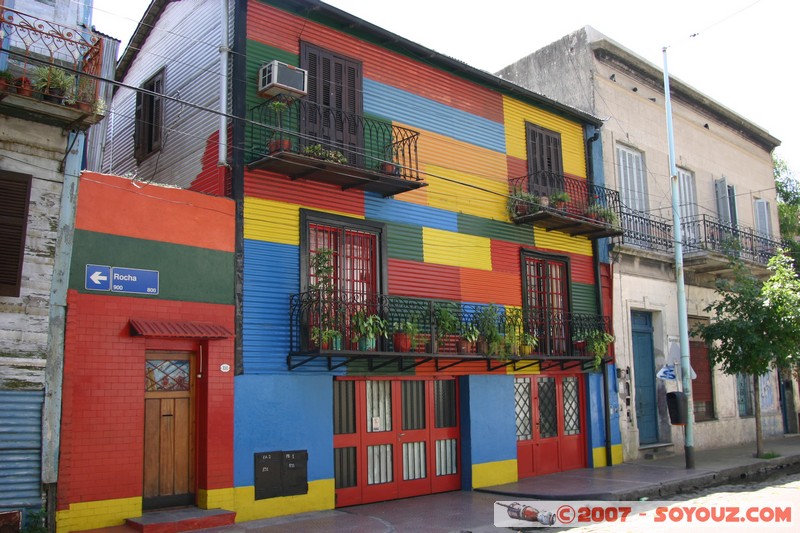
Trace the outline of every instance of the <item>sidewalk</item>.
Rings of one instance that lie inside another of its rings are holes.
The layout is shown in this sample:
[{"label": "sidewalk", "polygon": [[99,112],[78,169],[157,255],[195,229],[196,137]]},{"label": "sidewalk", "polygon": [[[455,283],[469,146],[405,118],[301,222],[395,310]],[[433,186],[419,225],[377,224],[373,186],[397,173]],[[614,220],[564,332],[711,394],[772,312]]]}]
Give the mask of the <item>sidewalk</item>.
[{"label": "sidewalk", "polygon": [[[764,450],[779,455],[773,459],[754,459],[755,444],[695,452],[695,469],[687,471],[683,453],[659,459],[637,461],[605,468],[583,469],[524,479],[515,483],[469,491],[460,491],[379,503],[239,523],[231,526],[202,530],[207,533],[272,533],[295,532],[320,533],[324,532],[353,533],[399,532],[486,533],[499,531],[493,524],[494,502],[500,500],[636,500],[646,497],[652,500],[700,488],[745,480],[753,480],[780,471],[800,471],[800,435],[765,441]],[[111,528],[104,531],[123,531]]]}]

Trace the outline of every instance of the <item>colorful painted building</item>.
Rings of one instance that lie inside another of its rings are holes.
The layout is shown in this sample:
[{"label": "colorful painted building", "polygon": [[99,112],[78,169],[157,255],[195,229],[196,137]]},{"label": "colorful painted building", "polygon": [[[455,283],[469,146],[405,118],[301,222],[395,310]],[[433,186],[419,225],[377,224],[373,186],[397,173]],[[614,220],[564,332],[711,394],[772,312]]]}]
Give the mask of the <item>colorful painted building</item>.
[{"label": "colorful painted building", "polygon": [[[236,208],[235,272],[231,272],[236,316],[232,372],[223,376],[233,384],[230,480],[221,471],[213,483],[188,485],[196,507],[234,510],[238,521],[512,482],[521,477],[621,462],[613,360],[610,271],[598,240],[618,234],[619,195],[604,186],[598,119],[399,37],[319,1],[153,2],[117,69],[124,86],[115,95],[102,168],[112,174],[133,173],[141,180],[234,198]],[[130,506],[102,517],[110,526],[142,510],[141,465],[136,463],[126,485]],[[71,296],[108,302],[115,297],[78,291]],[[195,438],[217,441],[211,424]],[[186,283],[207,282],[200,271],[186,276]],[[132,416],[140,422],[147,414],[137,406]],[[80,501],[108,501],[86,493]],[[63,529],[88,529],[77,521]],[[219,48],[223,54],[189,52]],[[148,350],[137,347],[142,364]]]}]

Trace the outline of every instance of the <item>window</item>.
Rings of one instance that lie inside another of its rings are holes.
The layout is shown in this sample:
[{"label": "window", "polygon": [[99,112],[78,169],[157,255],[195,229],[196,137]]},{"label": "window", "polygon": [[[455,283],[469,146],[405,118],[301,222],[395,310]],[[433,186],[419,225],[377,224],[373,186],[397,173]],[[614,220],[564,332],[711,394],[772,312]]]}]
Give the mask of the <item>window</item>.
[{"label": "window", "polygon": [[20,295],[21,276],[25,247],[26,233],[32,180],[32,176],[13,172],[0,171],[0,296],[11,296],[16,297]]},{"label": "window", "polygon": [[627,207],[634,210],[645,212],[649,210],[648,196],[645,170],[642,153],[636,150],[623,146],[617,146],[617,161],[619,172],[620,191],[622,203]]},{"label": "window", "polygon": [[772,234],[770,210],[769,201],[762,199],[756,199],[754,202],[755,224],[755,228],[757,232],[764,236],[771,236]]},{"label": "window", "polygon": [[563,170],[561,144],[561,138],[559,133],[544,129],[526,122],[528,168],[529,176],[529,191],[538,195],[547,195],[564,190]]},{"label": "window", "polygon": [[136,160],[140,162],[153,153],[160,150],[162,146],[163,128],[164,101],[162,96],[164,92],[164,70],[162,69],[141,86],[142,91],[137,91],[136,96],[135,124],[134,139]]},{"label": "window", "polygon": [[683,239],[686,243],[697,243],[700,237],[699,221],[697,219],[698,212],[695,179],[694,174],[689,171],[678,168],[679,193],[681,202],[680,207],[680,217],[682,221]]},{"label": "window", "polygon": [[[689,347],[691,368],[695,371],[697,377],[692,382],[692,391],[695,421],[701,421],[712,420],[715,416],[713,396],[713,370],[707,345],[702,340],[690,340]],[[689,329],[692,330],[699,319],[690,319]]]},{"label": "window", "polygon": [[569,277],[567,260],[560,258],[541,255],[522,251],[523,287],[523,302],[528,332],[538,337],[539,341],[537,350],[550,355],[565,355],[571,339],[568,324],[569,306],[568,281]]},{"label": "window", "polygon": [[738,219],[736,205],[736,198],[735,187],[727,183],[727,178],[723,177],[715,181],[715,195],[717,210],[720,221],[731,226],[736,226],[738,223]]},{"label": "window", "polygon": [[740,417],[749,416],[754,416],[753,401],[753,378],[749,375],[739,373],[736,377],[738,413]]},{"label": "window", "polygon": [[308,71],[308,93],[306,99],[308,104],[301,119],[303,132],[309,139],[309,144],[321,141],[329,148],[342,151],[348,158],[351,164],[358,164],[354,159],[362,152],[363,140],[363,129],[358,118],[363,114],[362,68],[360,62],[350,59],[307,43],[301,43],[301,67]]}]

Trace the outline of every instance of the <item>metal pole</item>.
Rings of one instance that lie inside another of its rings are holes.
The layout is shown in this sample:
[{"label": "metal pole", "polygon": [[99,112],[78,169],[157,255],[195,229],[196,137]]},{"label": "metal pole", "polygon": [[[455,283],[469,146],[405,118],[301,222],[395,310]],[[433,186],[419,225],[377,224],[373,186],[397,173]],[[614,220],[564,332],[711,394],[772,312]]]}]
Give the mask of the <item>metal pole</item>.
[{"label": "metal pole", "polygon": [[688,323],[684,279],[682,243],[682,232],[680,212],[680,192],[675,157],[671,101],[668,69],[667,64],[667,47],[663,47],[665,104],[669,151],[669,159],[671,182],[675,263],[678,307],[679,342],[680,346],[682,387],[687,399],[687,421],[685,427],[685,462],[687,470],[695,467],[694,454],[693,431],[694,421],[688,331]]}]

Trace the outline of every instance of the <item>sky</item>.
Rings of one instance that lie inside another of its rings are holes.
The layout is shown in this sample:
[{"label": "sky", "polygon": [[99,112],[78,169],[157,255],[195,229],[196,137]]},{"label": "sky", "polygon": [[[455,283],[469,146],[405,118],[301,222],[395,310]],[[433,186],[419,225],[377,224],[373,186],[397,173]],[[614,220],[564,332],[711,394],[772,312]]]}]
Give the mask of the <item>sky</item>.
[{"label": "sky", "polygon": [[[328,0],[329,4],[407,39],[486,71],[494,72],[584,26],[588,25],[662,69],[666,46],[669,73],[724,106],[764,129],[782,142],[775,153],[786,161],[796,176],[800,174],[800,113],[792,98],[799,93],[800,72],[795,54],[800,8],[798,0],[672,0],[668,2],[649,0],[492,0],[485,2],[456,0]],[[123,40],[124,47],[150,0],[94,0],[93,23],[98,31]],[[681,139],[675,138],[676,150],[680,151]]]}]

